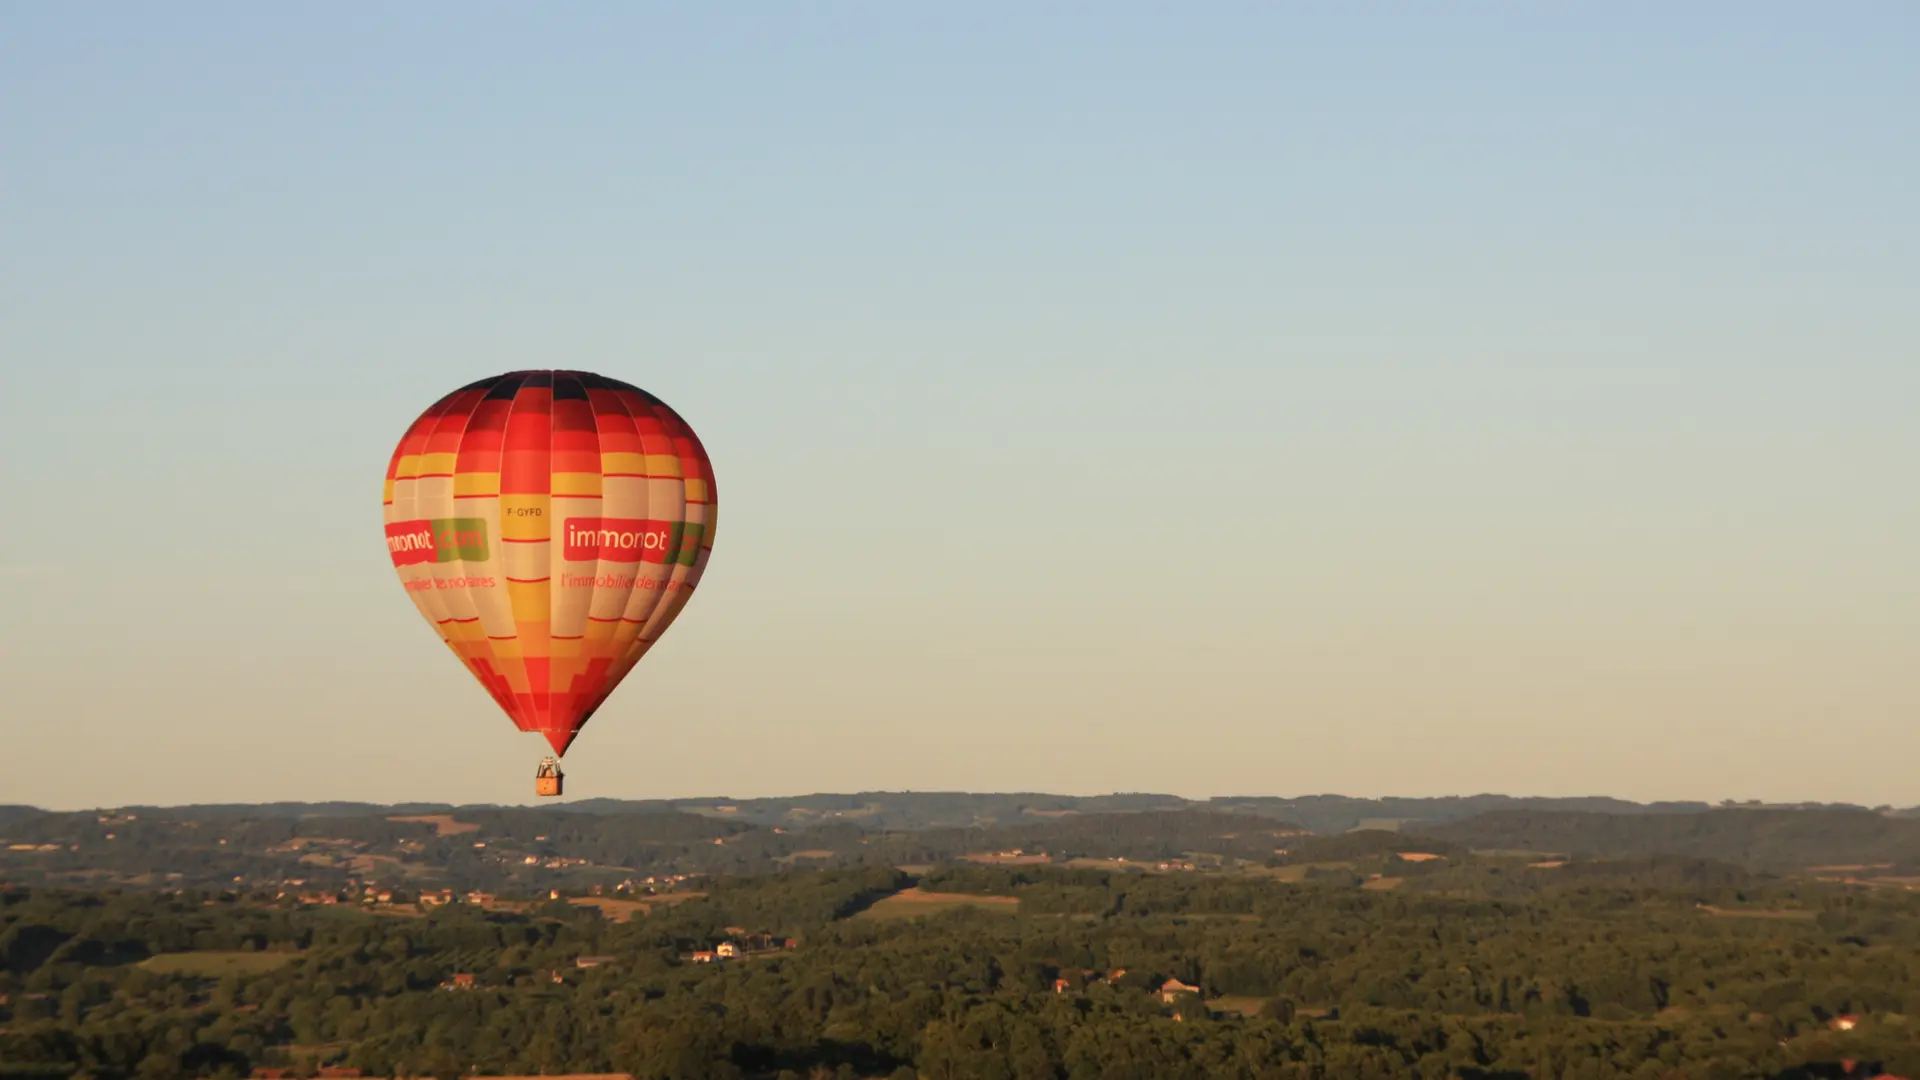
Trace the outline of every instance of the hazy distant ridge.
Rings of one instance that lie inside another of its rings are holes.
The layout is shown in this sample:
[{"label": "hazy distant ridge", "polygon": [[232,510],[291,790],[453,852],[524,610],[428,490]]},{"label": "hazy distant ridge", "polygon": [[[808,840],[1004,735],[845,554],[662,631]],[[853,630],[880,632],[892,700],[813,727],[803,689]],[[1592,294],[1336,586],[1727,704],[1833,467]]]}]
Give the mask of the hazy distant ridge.
[{"label": "hazy distant ridge", "polygon": [[[1252,814],[1292,823],[1322,835],[1358,828],[1431,827],[1497,812],[1582,813],[1622,816],[1696,814],[1715,808],[1704,800],[1644,803],[1603,796],[1561,798],[1483,794],[1465,796],[1360,798],[1334,794],[1295,796],[1240,795],[1196,800],[1156,792],[1079,796],[1031,792],[996,793],[872,791],[759,798],[706,797],[638,800],[589,798],[533,808],[607,815],[689,812],[752,824],[792,829],[834,824],[886,831],[1019,825],[1074,815],[1189,810]],[[339,801],[313,803],[205,804],[165,807],[125,807],[120,810],[211,821],[246,819],[454,813],[516,808],[487,804],[403,803],[390,805]],[[0,824],[44,813],[30,807],[0,807]],[[1806,804],[1792,809],[1842,809],[1866,812],[1862,806]],[[1920,810],[1881,810],[1891,817],[1912,817]],[[1766,809],[1748,803],[1742,809]]]},{"label": "hazy distant ridge", "polygon": [[1613,858],[1670,855],[1721,859],[1753,866],[1803,867],[1826,863],[1868,863],[1911,864],[1920,859],[1920,820],[1857,808],[1829,807],[1802,809],[1729,809],[1681,815],[1637,816],[1536,811],[1497,811],[1469,819],[1421,828],[1419,834],[1480,850],[1535,851],[1582,857]]}]

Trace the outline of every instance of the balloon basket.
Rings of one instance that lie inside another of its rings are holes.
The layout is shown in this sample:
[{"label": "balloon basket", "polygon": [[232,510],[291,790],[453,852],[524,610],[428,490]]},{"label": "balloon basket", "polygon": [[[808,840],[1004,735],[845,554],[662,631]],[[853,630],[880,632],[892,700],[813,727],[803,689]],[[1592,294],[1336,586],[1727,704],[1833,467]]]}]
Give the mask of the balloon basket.
[{"label": "balloon basket", "polygon": [[536,772],[536,795],[542,797],[556,797],[562,794],[564,776],[556,759],[547,756],[540,764]]}]

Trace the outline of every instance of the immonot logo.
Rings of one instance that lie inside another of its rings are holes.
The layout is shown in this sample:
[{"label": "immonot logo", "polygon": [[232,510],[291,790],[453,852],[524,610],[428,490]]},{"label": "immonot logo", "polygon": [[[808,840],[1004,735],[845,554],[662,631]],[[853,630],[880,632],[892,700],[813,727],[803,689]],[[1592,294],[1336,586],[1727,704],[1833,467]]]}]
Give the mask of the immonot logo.
[{"label": "immonot logo", "polygon": [[416,519],[387,525],[386,532],[390,555],[395,566],[460,560],[485,561],[489,556],[485,520],[480,518]]},{"label": "immonot logo", "polygon": [[690,564],[697,553],[701,526],[689,523],[639,519],[586,517],[565,519],[563,523],[563,557],[569,561],[590,560],[657,564],[675,562]]}]

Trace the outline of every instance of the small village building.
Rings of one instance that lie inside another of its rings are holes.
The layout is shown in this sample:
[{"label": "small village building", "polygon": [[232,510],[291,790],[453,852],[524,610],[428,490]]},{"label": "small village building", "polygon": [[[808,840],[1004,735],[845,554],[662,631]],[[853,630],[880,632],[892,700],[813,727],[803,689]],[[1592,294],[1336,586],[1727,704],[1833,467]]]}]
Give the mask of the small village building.
[{"label": "small village building", "polygon": [[1199,994],[1199,988],[1185,983],[1177,979],[1169,978],[1161,986],[1158,992],[1162,1003],[1171,1004],[1182,994]]}]

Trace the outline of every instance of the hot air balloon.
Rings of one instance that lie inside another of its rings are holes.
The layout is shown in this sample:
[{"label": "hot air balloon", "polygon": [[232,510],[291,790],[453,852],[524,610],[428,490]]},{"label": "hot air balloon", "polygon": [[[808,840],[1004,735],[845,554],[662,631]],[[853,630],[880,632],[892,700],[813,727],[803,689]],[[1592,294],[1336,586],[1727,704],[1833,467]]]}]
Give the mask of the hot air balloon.
[{"label": "hot air balloon", "polygon": [[419,611],[519,729],[544,735],[552,750],[536,770],[536,794],[559,796],[563,777],[558,762],[590,718],[678,616],[700,580],[712,550],[716,504],[712,465],[698,438],[681,417],[659,399],[624,382],[585,371],[515,371],[477,381],[445,395],[417,418],[395,448],[386,474],[384,517],[388,551],[400,580]]}]

